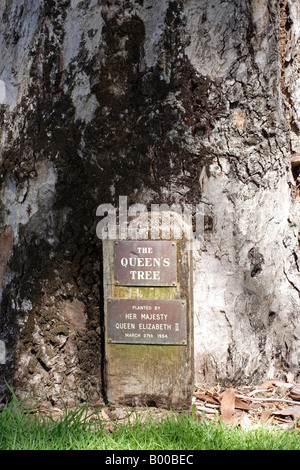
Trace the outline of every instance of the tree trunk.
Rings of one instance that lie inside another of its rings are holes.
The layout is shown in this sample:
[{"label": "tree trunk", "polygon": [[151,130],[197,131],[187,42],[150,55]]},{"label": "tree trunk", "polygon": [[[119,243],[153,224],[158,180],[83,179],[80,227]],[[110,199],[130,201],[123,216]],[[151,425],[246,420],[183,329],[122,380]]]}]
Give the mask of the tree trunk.
[{"label": "tree trunk", "polygon": [[4,378],[21,397],[29,391],[35,397],[43,397],[53,404],[59,404],[62,397],[69,406],[88,397],[96,404],[105,400],[103,377],[103,309],[101,241],[96,234],[98,204],[109,203],[118,208],[119,196],[127,196],[129,204],[201,204],[205,207],[204,240],[199,250],[194,251],[195,374],[197,382],[250,384],[288,372],[299,373],[299,204],[300,132],[299,63],[300,51],[299,6],[297,0],[222,0],[184,1],[152,0],[50,0],[46,2],[31,0],[2,0],[0,8],[0,110],[1,114],[0,221],[0,346],[1,394],[6,390]]}]

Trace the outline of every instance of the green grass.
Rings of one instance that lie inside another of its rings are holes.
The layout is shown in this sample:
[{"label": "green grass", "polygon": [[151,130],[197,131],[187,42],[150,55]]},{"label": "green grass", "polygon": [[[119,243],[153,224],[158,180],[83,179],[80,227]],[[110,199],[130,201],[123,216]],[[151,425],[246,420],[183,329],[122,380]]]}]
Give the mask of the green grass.
[{"label": "green grass", "polygon": [[275,426],[271,428],[262,425],[245,431],[240,428],[229,427],[224,425],[220,422],[216,424],[203,420],[197,422],[193,416],[185,416],[177,414],[171,415],[159,422],[149,416],[144,422],[137,415],[134,424],[115,425],[113,432],[108,432],[96,413],[90,414],[88,405],[79,406],[70,413],[65,406],[64,414],[57,421],[50,416],[34,413],[26,405],[26,400],[20,401],[13,395],[12,401],[1,410],[0,417],[0,450],[160,450],[296,450],[300,450],[300,435],[299,428],[284,431]]}]

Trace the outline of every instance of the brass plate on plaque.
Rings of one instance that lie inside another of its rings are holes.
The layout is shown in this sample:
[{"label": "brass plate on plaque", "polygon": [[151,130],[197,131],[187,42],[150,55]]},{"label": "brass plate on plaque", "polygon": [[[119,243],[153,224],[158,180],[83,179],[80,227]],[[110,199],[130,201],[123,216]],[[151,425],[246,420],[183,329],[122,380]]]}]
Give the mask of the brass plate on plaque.
[{"label": "brass plate on plaque", "polygon": [[115,282],[117,285],[132,286],[175,286],[177,281],[177,251],[176,242],[168,241],[119,241],[115,243]]},{"label": "brass plate on plaque", "polygon": [[145,299],[141,300],[133,299],[109,299],[107,306],[107,337],[108,343],[150,344],[171,345],[187,345],[186,328],[186,301],[177,299],[173,300],[151,300]]}]

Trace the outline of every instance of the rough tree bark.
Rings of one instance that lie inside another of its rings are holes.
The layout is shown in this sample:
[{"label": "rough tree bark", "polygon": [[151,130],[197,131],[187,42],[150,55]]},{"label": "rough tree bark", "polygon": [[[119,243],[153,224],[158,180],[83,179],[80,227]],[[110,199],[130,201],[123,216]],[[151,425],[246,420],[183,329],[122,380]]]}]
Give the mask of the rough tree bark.
[{"label": "rough tree bark", "polygon": [[194,253],[195,329],[195,370],[197,382],[252,383],[277,376],[289,370],[298,373],[300,336],[299,315],[299,190],[297,183],[300,154],[300,96],[299,92],[300,10],[297,0],[181,0],[177,1],[161,0],[1,0],[0,57],[1,148],[0,283],[1,393],[5,393],[4,378],[21,396],[28,391],[57,405],[61,397],[70,405],[89,396],[96,404],[105,398],[103,376],[101,241],[96,237],[96,207],[104,202],[118,205],[119,195],[128,195],[128,203],[202,203],[206,206],[204,243],[200,251]]}]

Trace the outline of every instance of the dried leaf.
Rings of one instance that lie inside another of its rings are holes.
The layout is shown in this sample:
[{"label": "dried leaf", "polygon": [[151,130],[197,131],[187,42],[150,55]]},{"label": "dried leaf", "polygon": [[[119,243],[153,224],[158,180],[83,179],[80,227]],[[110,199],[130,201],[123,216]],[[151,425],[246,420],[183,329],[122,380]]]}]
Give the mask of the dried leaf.
[{"label": "dried leaf", "polygon": [[221,404],[220,408],[221,412],[221,418],[223,422],[228,424],[232,422],[233,420],[233,415],[235,408],[235,392],[233,388],[228,388],[223,394],[221,398]]},{"label": "dried leaf", "polygon": [[262,423],[266,423],[272,420],[273,419],[272,415],[272,411],[266,410],[264,411],[263,411],[261,415],[260,420]]},{"label": "dried leaf", "polygon": [[238,409],[248,411],[250,411],[251,407],[249,404],[243,401],[236,397],[235,400],[235,408]]},{"label": "dried leaf", "polygon": [[292,416],[295,420],[300,419],[300,406],[296,406],[294,407],[290,407],[277,411],[273,412],[273,415],[286,416]]},{"label": "dried leaf", "polygon": [[247,428],[251,427],[252,423],[251,419],[243,414],[240,418],[239,420],[239,424],[242,429],[249,429]]},{"label": "dried leaf", "polygon": [[122,408],[115,408],[113,412],[114,413],[110,412],[108,413],[110,417],[111,417],[115,419],[123,419],[127,417],[128,417],[128,412]]},{"label": "dried leaf", "polygon": [[216,404],[220,404],[220,402],[216,397],[216,399],[208,395],[197,393],[195,393],[193,394],[195,398],[199,399],[208,403]]},{"label": "dried leaf", "polygon": [[296,400],[300,400],[300,384],[293,386],[290,391],[289,394],[291,397],[292,398]]},{"label": "dried leaf", "polygon": [[266,389],[278,386],[278,387],[285,383],[286,382],[281,381],[277,381],[273,380],[272,381],[268,381],[264,383],[257,388],[260,390],[266,390]]},{"label": "dried leaf", "polygon": [[109,421],[110,419],[110,418],[107,413],[106,413],[104,409],[102,409],[101,412],[102,418],[105,420]]}]

